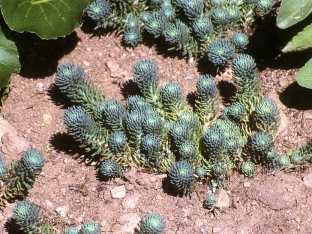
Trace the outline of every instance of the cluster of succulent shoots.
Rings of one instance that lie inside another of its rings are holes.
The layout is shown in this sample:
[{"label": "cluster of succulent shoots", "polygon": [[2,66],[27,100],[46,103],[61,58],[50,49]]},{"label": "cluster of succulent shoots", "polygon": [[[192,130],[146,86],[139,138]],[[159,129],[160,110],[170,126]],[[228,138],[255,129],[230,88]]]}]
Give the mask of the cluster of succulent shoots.
[{"label": "cluster of succulent shoots", "polygon": [[155,38],[160,38],[168,44],[170,50],[180,51],[183,56],[190,58],[203,57],[208,49],[208,57],[211,58],[211,54],[223,50],[222,54],[230,58],[235,50],[239,51],[243,50],[248,43],[248,37],[242,31],[251,25],[257,17],[266,18],[272,11],[275,3],[274,0],[141,0],[137,1],[133,0],[122,1],[116,0],[95,0],[86,8],[86,15],[96,22],[96,29],[100,28],[113,27],[124,33],[124,41],[128,46],[134,46],[143,41],[143,35],[145,31]]},{"label": "cluster of succulent shoots", "polygon": [[232,64],[232,78],[237,90],[236,94],[232,97],[233,103],[225,108],[220,115],[216,112],[220,102],[219,92],[213,76],[207,74],[200,76],[196,84],[195,101],[193,105],[186,102],[180,84],[175,81],[159,87],[160,77],[157,65],[152,61],[147,59],[138,61],[134,66],[133,71],[134,79],[140,92],[126,98],[126,105],[117,100],[110,100],[95,87],[87,76],[82,68],[71,63],[65,63],[58,68],[56,75],[55,83],[60,89],[75,105],[67,109],[64,115],[64,119],[68,133],[92,156],[100,156],[102,162],[101,167],[102,174],[108,178],[123,177],[126,170],[131,167],[142,168],[148,168],[157,173],[167,173],[173,187],[182,194],[190,194],[193,190],[195,179],[210,179],[213,187],[218,188],[226,186],[226,179],[227,171],[237,169],[250,178],[257,174],[257,165],[261,165],[269,171],[278,170],[292,163],[306,163],[311,159],[306,155],[311,155],[312,145],[311,141],[305,146],[291,154],[291,158],[285,154],[278,156],[274,143],[280,121],[279,110],[274,100],[264,97],[257,67],[253,58],[245,53],[234,58]]},{"label": "cluster of succulent shoots", "polygon": [[[24,231],[26,233],[34,233],[55,234],[59,233],[50,225],[48,220],[41,213],[39,208],[34,203],[24,200],[17,203],[14,208],[12,217],[15,221],[18,226],[20,231]],[[93,222],[85,222],[81,228],[74,227],[70,227],[66,229],[65,234],[101,234],[101,225],[97,223]]]},{"label": "cluster of succulent shoots", "polygon": [[43,155],[37,149],[33,149],[25,152],[20,160],[16,162],[12,162],[8,167],[2,160],[2,154],[0,154],[0,210],[5,204],[5,200],[12,200],[18,196],[20,196],[29,189],[33,186],[36,176],[41,172],[44,165],[45,159]]}]

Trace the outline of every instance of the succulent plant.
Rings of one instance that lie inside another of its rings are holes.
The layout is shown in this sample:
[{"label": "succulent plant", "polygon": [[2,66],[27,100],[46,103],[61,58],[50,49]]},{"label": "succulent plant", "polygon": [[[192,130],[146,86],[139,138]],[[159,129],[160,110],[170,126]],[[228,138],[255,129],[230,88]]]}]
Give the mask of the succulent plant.
[{"label": "succulent plant", "polygon": [[273,9],[274,4],[275,6],[275,1],[273,0],[259,0],[257,3],[256,7],[257,11],[258,14],[263,17],[263,16],[268,15]]},{"label": "succulent plant", "polygon": [[178,147],[182,144],[188,140],[190,140],[191,134],[191,130],[189,126],[180,122],[174,122],[171,126],[170,130],[170,134],[173,140],[174,144]]},{"label": "succulent plant", "polygon": [[119,153],[125,150],[125,147],[127,143],[127,138],[124,132],[118,131],[116,132],[115,132],[110,136],[108,144],[111,151],[115,153]]},{"label": "succulent plant", "polygon": [[124,106],[120,101],[116,100],[111,100],[113,101],[108,101],[104,103],[103,104],[102,114],[106,127],[112,130],[113,131],[119,131],[123,130],[123,118],[124,120],[126,114],[126,110]]},{"label": "succulent plant", "polygon": [[277,106],[274,100],[269,98],[264,98],[255,108],[255,110],[253,114],[254,119],[257,130],[266,132],[273,136],[275,139],[280,122],[280,114]]},{"label": "succulent plant", "polygon": [[7,175],[7,173],[8,173],[6,164],[1,161],[3,160],[0,160],[0,180],[4,179]]},{"label": "succulent plant", "polygon": [[143,124],[144,117],[142,112],[137,110],[135,110],[127,113],[127,115],[125,119],[125,122],[128,135],[129,143],[130,146],[133,154],[135,152],[139,149],[142,135],[143,135],[142,122]]},{"label": "succulent plant", "polygon": [[137,95],[132,95],[126,99],[126,109],[129,113],[129,111],[138,110],[142,110],[149,104],[145,101],[144,97]]},{"label": "succulent plant", "polygon": [[199,166],[195,168],[195,173],[200,179],[205,177],[207,173],[207,171],[204,166]]},{"label": "succulent plant", "polygon": [[13,210],[13,218],[19,226],[19,229],[26,232],[27,233],[44,233],[55,234],[57,233],[55,229],[53,229],[47,221],[41,217],[39,208],[33,203],[32,203],[28,201],[19,201],[15,206]]},{"label": "succulent plant", "polygon": [[225,5],[226,5],[227,1],[225,0],[208,0],[209,6],[213,8],[221,7]]},{"label": "succulent plant", "polygon": [[73,63],[63,63],[57,70],[55,80],[55,84],[59,87],[60,91],[66,95],[71,101],[84,107],[84,108],[89,114],[93,114],[95,109],[97,105],[107,100],[107,99],[93,84],[87,76],[83,69],[79,66],[76,67]]},{"label": "succulent plant", "polygon": [[87,152],[93,151],[93,155],[99,154],[107,152],[105,145],[107,142],[108,132],[102,129],[99,123],[94,120],[87,112],[83,107],[79,106],[72,106],[65,111],[63,119],[67,129],[68,134],[70,135],[84,147]]},{"label": "succulent plant", "polygon": [[233,102],[230,106],[226,107],[223,111],[222,116],[224,119],[228,119],[236,123],[240,123],[242,121],[247,119],[248,115],[248,111],[247,109],[242,103],[238,102]]},{"label": "succulent plant", "polygon": [[226,35],[225,34],[226,29],[230,26],[229,25],[230,19],[229,12],[224,8],[214,8],[211,13],[212,23],[213,21],[215,33],[220,36]]},{"label": "succulent plant", "polygon": [[142,139],[142,152],[145,156],[146,162],[147,160],[147,165],[155,166],[153,164],[153,162],[155,162],[158,156],[158,154],[160,150],[160,140],[158,136],[152,133],[145,135]]},{"label": "succulent plant", "polygon": [[70,227],[66,229],[65,234],[79,234],[80,229],[76,227]]},{"label": "succulent plant", "polygon": [[179,111],[182,107],[183,100],[183,96],[182,89],[179,83],[173,82],[166,84],[161,90],[161,97],[164,110],[167,118],[171,121],[176,121],[178,116]]},{"label": "succulent plant", "polygon": [[125,27],[128,28],[138,28],[140,23],[138,18],[131,13],[130,12],[127,16],[126,24]]},{"label": "succulent plant", "polygon": [[209,209],[211,211],[212,211],[217,201],[218,197],[215,193],[212,193],[208,194],[203,204],[204,208]]},{"label": "succulent plant", "polygon": [[187,16],[189,20],[194,20],[200,17],[202,13],[204,8],[204,4],[203,0],[190,0],[188,1],[183,1],[182,6],[183,11],[186,16]]},{"label": "succulent plant", "polygon": [[250,151],[252,154],[252,155],[254,162],[259,163],[264,163],[268,162],[268,158],[267,156],[270,151],[274,148],[273,137],[268,134],[264,132],[255,132],[250,136],[249,145]]},{"label": "succulent plant", "polygon": [[133,47],[137,46],[141,41],[142,43],[142,35],[140,30],[138,29],[140,28],[127,27],[124,33],[124,42],[128,45],[132,46]]},{"label": "succulent plant", "polygon": [[217,188],[222,188],[226,186],[225,182],[227,175],[226,176],[227,168],[228,166],[221,162],[216,162],[218,163],[214,163],[212,167],[212,187]]},{"label": "succulent plant", "polygon": [[244,176],[252,178],[256,176],[257,172],[257,170],[256,166],[253,162],[249,161],[244,162],[241,166],[241,171],[244,175]]},{"label": "succulent plant", "polygon": [[192,132],[195,136],[199,134],[200,130],[200,123],[196,115],[193,111],[187,110],[186,109],[178,118],[178,122],[185,124],[189,126]]},{"label": "succulent plant", "polygon": [[285,155],[287,154],[283,154],[278,157],[276,157],[273,163],[274,169],[277,170],[290,165],[291,163],[289,156]]},{"label": "succulent plant", "polygon": [[137,83],[140,90],[147,103],[152,104],[152,105],[156,103],[158,98],[158,89],[159,81],[160,79],[157,65],[153,61],[146,59],[144,59],[139,61],[134,65],[133,72],[135,80],[136,84]]},{"label": "succulent plant", "polygon": [[224,146],[225,142],[225,136],[223,132],[223,131],[218,128],[214,127],[212,127],[208,129],[204,136],[203,140],[203,144],[205,148],[205,151],[207,151],[209,156],[214,158],[219,156]]},{"label": "succulent plant", "polygon": [[101,234],[101,225],[97,223],[93,222],[86,222],[88,223],[84,223],[80,230],[79,234]]},{"label": "succulent plant", "polygon": [[95,29],[102,28],[106,28],[109,24],[109,20],[112,14],[112,10],[110,6],[108,1],[102,0],[96,0],[89,4],[85,11],[88,16],[89,17],[97,23],[97,25],[95,28]]},{"label": "succulent plant", "polygon": [[159,12],[152,12],[150,16],[149,15],[148,20],[145,24],[145,28],[147,32],[154,36],[154,38],[157,38],[161,36],[162,32],[166,26],[166,25],[168,22],[166,18],[166,16]]},{"label": "succulent plant", "polygon": [[157,134],[155,135],[160,135],[162,131],[163,127],[163,121],[157,112],[155,113],[146,113],[146,114],[143,121],[143,131],[145,134],[152,133]]},{"label": "succulent plant", "polygon": [[224,66],[230,61],[234,58],[235,49],[233,45],[228,41],[224,39],[217,39],[211,43],[207,51],[208,59],[216,66]]},{"label": "succulent plant", "polygon": [[178,162],[172,166],[169,175],[170,183],[174,186],[177,191],[181,192],[186,195],[192,193],[194,188],[194,170],[192,164],[184,160]]},{"label": "succulent plant", "polygon": [[185,160],[190,162],[194,162],[197,158],[198,151],[197,147],[195,143],[191,141],[185,141],[185,142],[181,144],[178,148],[179,153],[181,160]]},{"label": "succulent plant", "polygon": [[249,42],[249,38],[248,37],[245,33],[241,32],[236,32],[230,37],[229,42],[233,44],[235,48],[235,52],[241,52],[245,50]]},{"label": "succulent plant", "polygon": [[239,7],[234,5],[230,6],[225,9],[228,11],[229,17],[229,28],[233,29],[231,30],[236,30],[241,24],[242,17],[242,13]]},{"label": "succulent plant", "polygon": [[195,36],[201,40],[207,39],[207,37],[212,35],[213,33],[213,25],[210,19],[210,18],[203,16],[194,21],[192,25],[192,28],[195,34]]},{"label": "succulent plant", "polygon": [[198,80],[196,86],[196,95],[195,106],[196,114],[197,114],[200,121],[205,127],[209,126],[211,121],[216,114],[217,109],[219,104],[219,92],[217,88],[216,83],[214,79],[211,75],[202,75]]},{"label": "succulent plant", "polygon": [[163,4],[161,7],[161,12],[165,17],[167,21],[172,22],[174,21],[176,17],[176,13],[174,7],[170,4],[166,4],[168,5]]},{"label": "succulent plant", "polygon": [[123,177],[124,172],[120,166],[115,160],[111,159],[105,159],[101,164],[101,173],[102,173],[104,177],[108,178]]},{"label": "succulent plant", "polygon": [[159,214],[154,213],[144,216],[143,218],[140,222],[139,224],[140,232],[143,234],[158,234],[162,233],[165,229],[165,223],[163,219]]}]

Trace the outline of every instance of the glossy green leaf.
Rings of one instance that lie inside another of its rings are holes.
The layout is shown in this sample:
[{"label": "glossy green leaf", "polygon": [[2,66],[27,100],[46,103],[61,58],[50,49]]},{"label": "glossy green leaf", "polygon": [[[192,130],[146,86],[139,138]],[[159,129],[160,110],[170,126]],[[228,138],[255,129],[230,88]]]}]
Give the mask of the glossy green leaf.
[{"label": "glossy green leaf", "polygon": [[309,25],[303,29],[304,30],[300,32],[295,36],[293,38],[283,49],[282,51],[285,53],[288,52],[296,51],[300,51],[311,48],[312,46],[312,39],[311,41],[312,35],[312,25]]},{"label": "glossy green leaf", "polygon": [[64,36],[73,32],[77,28],[81,26],[81,18],[84,10],[88,4],[90,0],[2,0],[2,10],[3,16],[6,22],[11,29],[20,32],[28,31],[35,33],[42,38],[47,39],[53,39]]},{"label": "glossy green leaf", "polygon": [[300,86],[312,89],[312,59],[310,59],[305,65],[305,66],[301,68],[298,72],[296,77],[297,81]]},{"label": "glossy green leaf", "polygon": [[4,30],[0,25],[0,89],[2,89],[8,87],[11,75],[14,71],[19,72],[20,70],[19,54],[18,54],[16,45],[15,44],[12,39],[8,30]]},{"label": "glossy green leaf", "polygon": [[282,29],[285,29],[301,21],[307,17],[311,12],[312,8],[312,0],[282,0],[281,4],[277,18],[277,26]]}]

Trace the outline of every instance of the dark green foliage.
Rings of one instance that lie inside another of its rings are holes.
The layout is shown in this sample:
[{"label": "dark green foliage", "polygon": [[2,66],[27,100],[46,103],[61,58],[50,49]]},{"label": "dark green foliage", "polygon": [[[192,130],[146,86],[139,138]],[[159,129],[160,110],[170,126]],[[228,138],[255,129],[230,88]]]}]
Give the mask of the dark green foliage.
[{"label": "dark green foliage", "polygon": [[280,155],[278,158],[277,156],[273,162],[274,169],[277,170],[290,165],[291,163],[289,156],[285,155],[287,154],[284,154]]},{"label": "dark green foliage", "polygon": [[79,230],[80,232],[79,228],[74,227],[70,227],[66,229],[65,234],[79,234]]},{"label": "dark green foliage", "polygon": [[113,153],[120,153],[124,151],[127,143],[127,138],[124,132],[116,131],[110,136],[109,140],[108,145],[110,149]]},{"label": "dark green foliage", "polygon": [[195,106],[196,114],[197,114],[200,121],[205,127],[210,126],[211,123],[210,123],[213,118],[216,114],[217,109],[219,104],[219,92],[217,88],[216,83],[214,79],[211,75],[202,75],[198,80],[196,86],[196,95]]},{"label": "dark green foliage", "polygon": [[205,148],[205,151],[207,151],[210,157],[217,157],[223,149],[225,142],[225,136],[223,132],[223,131],[218,128],[214,127],[210,127],[212,128],[209,128],[204,136],[203,140],[203,144]]},{"label": "dark green foliage", "polygon": [[161,144],[160,140],[158,136],[152,133],[145,135],[142,139],[142,153],[145,157],[146,163],[148,165],[154,166],[153,164],[155,163],[159,155],[160,148]]},{"label": "dark green foliage", "polygon": [[178,162],[172,166],[169,175],[170,182],[177,190],[178,191],[183,192],[184,196],[185,195],[192,193],[194,188],[194,170],[192,164],[184,160]]},{"label": "dark green foliage", "polygon": [[213,193],[209,193],[211,194],[208,194],[203,204],[204,208],[209,209],[211,211],[213,210],[218,198],[219,197],[215,194]]},{"label": "dark green foliage", "polygon": [[165,17],[167,21],[172,22],[173,22],[176,17],[176,13],[175,10],[171,4],[167,5],[169,4],[165,5],[164,3],[161,7],[161,12]]},{"label": "dark green foliage", "polygon": [[275,1],[273,0],[259,0],[257,3],[256,7],[257,11],[258,14],[262,17],[269,14],[273,9],[274,4],[275,6]]},{"label": "dark green foliage", "polygon": [[185,142],[181,144],[178,148],[179,153],[181,160],[185,160],[191,162],[191,163],[195,161],[197,158],[198,151],[197,147],[195,143],[191,141],[185,141]]},{"label": "dark green foliage", "polygon": [[275,139],[275,137],[277,133],[280,122],[280,116],[278,108],[274,100],[269,98],[265,98],[257,105],[253,114],[254,119],[257,130],[266,132],[273,136]]},{"label": "dark green foliage", "polygon": [[233,76],[232,77],[235,84],[237,88],[237,92],[234,98],[235,101],[238,101],[245,105],[251,114],[255,107],[263,98],[262,84],[259,78],[259,73],[254,60],[250,55],[242,54],[233,59],[232,72]]},{"label": "dark green foliage", "polygon": [[165,223],[163,219],[160,215],[155,213],[156,214],[149,214],[143,217],[139,224],[140,232],[143,234],[158,234],[162,233],[165,229]]},{"label": "dark green foliage", "polygon": [[182,144],[188,140],[190,140],[191,136],[191,130],[189,126],[183,123],[179,122],[174,122],[171,126],[170,130],[170,134],[172,138],[175,145],[175,146],[179,147]]},{"label": "dark green foliage", "polygon": [[79,234],[101,234],[101,225],[97,223],[93,222],[86,222],[88,223],[84,223],[80,230]]},{"label": "dark green foliage", "polygon": [[107,128],[111,129],[113,131],[119,131],[123,130],[123,121],[125,117],[126,113],[126,110],[124,106],[121,102],[116,100],[111,100],[113,101],[108,101],[103,104],[102,117],[103,115],[104,122]]},{"label": "dark green foliage", "polygon": [[102,153],[106,153],[105,145],[108,139],[108,133],[101,128],[100,124],[93,119],[86,111],[83,107],[79,106],[72,106],[65,111],[63,119],[67,129],[68,134],[72,136],[76,141],[80,142],[81,146],[88,152],[93,150],[94,151],[93,155]]},{"label": "dark green foliage", "polygon": [[186,0],[181,3],[183,3],[182,8],[184,13],[188,18],[190,20],[194,20],[200,17],[203,11],[204,7],[204,5],[203,0]]},{"label": "dark green foliage", "polygon": [[199,40],[203,40],[208,38],[208,37],[212,35],[213,31],[213,26],[211,21],[210,18],[203,16],[194,21],[192,25],[193,30],[197,38],[199,38]]},{"label": "dark green foliage", "polygon": [[145,25],[145,28],[147,32],[154,36],[154,38],[157,38],[163,33],[161,32],[165,29],[166,25],[168,22],[166,18],[166,16],[159,12],[152,12],[150,16],[149,15],[148,20]]},{"label": "dark green foliage", "polygon": [[215,188],[222,188],[226,186],[225,182],[226,178],[227,165],[222,164],[224,163],[218,162],[214,164],[212,168],[212,186]]},{"label": "dark green foliage", "polygon": [[152,61],[151,60],[143,59],[145,60],[141,60],[134,65],[133,72],[135,80],[136,84],[137,83],[140,90],[147,103],[152,104],[152,105],[157,103],[158,99],[158,87],[160,78],[157,65]]},{"label": "dark green foliage", "polygon": [[228,27],[229,27],[230,20],[230,16],[228,10],[225,8],[216,8],[212,10],[211,15],[212,21],[214,25],[215,34],[220,36],[224,36]]},{"label": "dark green foliage", "polygon": [[230,6],[226,8],[226,9],[229,15],[229,29],[230,27],[233,31],[234,30],[239,27],[240,23],[241,25],[242,13],[239,7],[235,6]]},{"label": "dark green foliage", "polygon": [[245,33],[241,32],[236,32],[230,37],[229,41],[233,44],[235,48],[235,52],[241,52],[246,49],[247,46],[249,42],[249,38],[248,37]]},{"label": "dark green foliage", "polygon": [[123,177],[124,172],[120,166],[115,160],[111,159],[105,159],[101,164],[101,173],[102,173],[104,177],[108,178]]},{"label": "dark green foliage", "polygon": [[161,98],[164,110],[167,118],[171,121],[176,121],[179,113],[179,111],[182,107],[183,100],[183,96],[182,89],[179,83],[173,82],[166,84],[161,90]]},{"label": "dark green foliage", "polygon": [[178,122],[185,124],[189,126],[191,130],[193,135],[194,135],[194,138],[199,135],[201,131],[200,127],[200,123],[196,115],[193,111],[187,110],[186,109],[178,118]]},{"label": "dark green foliage", "polygon": [[143,132],[146,134],[151,133],[155,133],[153,134],[159,135],[162,133],[163,125],[163,120],[162,120],[157,112],[153,113],[146,113],[145,118],[144,116],[143,127]]},{"label": "dark green foliage", "polygon": [[225,5],[226,5],[227,1],[228,0],[208,0],[208,2],[209,6],[214,8],[221,7]]},{"label": "dark green foliage", "polygon": [[224,119],[228,119],[236,123],[240,123],[242,121],[246,120],[246,119],[248,115],[248,111],[247,109],[242,103],[238,102],[235,102],[231,105],[227,107],[223,110],[222,116]]},{"label": "dark green foliage", "polygon": [[19,226],[19,229],[27,233],[36,233],[57,234],[56,230],[52,229],[50,225],[47,220],[43,219],[40,214],[40,210],[39,209],[35,204],[28,201],[19,201],[15,206],[13,212],[13,218]]},{"label": "dark green foliage", "polygon": [[2,162],[2,155],[0,152],[0,180],[4,179],[7,175],[7,173],[8,173],[6,164]]},{"label": "dark green foliage", "polygon": [[83,106],[87,111],[88,113],[93,114],[95,109],[97,105],[107,100],[107,99],[99,90],[95,88],[93,84],[87,77],[83,69],[79,66],[75,67],[75,65],[71,63],[63,63],[57,70],[56,74],[55,83],[63,93],[65,93],[68,98],[73,102]]},{"label": "dark green foliage", "polygon": [[129,97],[128,96],[127,101],[126,108],[128,112],[130,111],[137,110],[142,111],[146,110],[147,106],[149,106],[149,105],[142,96],[137,95],[133,95]]},{"label": "dark green foliage", "polygon": [[199,166],[195,168],[195,173],[200,179],[205,177],[207,173],[207,171],[204,166]]},{"label": "dark green foliage", "polygon": [[87,7],[85,11],[88,16],[97,23],[97,27],[96,25],[95,29],[102,28],[106,28],[108,25],[109,27],[109,20],[112,16],[112,10],[110,6],[108,1],[102,0],[95,0]]},{"label": "dark green foliage", "polygon": [[149,18],[151,14],[151,13],[147,11],[143,11],[141,15],[141,18],[140,19],[145,23],[147,23]]},{"label": "dark green foliage", "polygon": [[257,169],[255,164],[254,163],[250,161],[247,161],[243,163],[241,167],[241,171],[246,177],[250,177],[251,178],[255,177],[257,173]]},{"label": "dark green foliage", "polygon": [[226,40],[224,39],[217,39],[211,43],[207,51],[208,59],[216,66],[224,66],[230,61],[234,58],[235,53],[235,49],[233,45]]},{"label": "dark green foliage", "polygon": [[143,124],[144,117],[141,111],[135,110],[134,111],[128,112],[125,121],[126,127],[128,135],[129,143],[130,148],[131,146],[131,150],[132,154],[137,152],[137,150],[139,150],[141,139],[141,138],[143,135],[142,122]]},{"label": "dark green foliage", "polygon": [[36,149],[32,149],[25,152],[20,160],[16,162],[12,162],[8,168],[6,166],[4,163],[0,162],[1,169],[3,174],[0,178],[3,182],[1,186],[0,193],[0,207],[4,205],[4,199],[13,199],[17,196],[23,195],[23,192],[29,189],[33,186],[36,176],[41,172],[44,165],[45,159],[43,155]]},{"label": "dark green foliage", "polygon": [[124,42],[128,45],[132,46],[133,47],[137,46],[141,41],[142,43],[142,35],[140,30],[138,29],[140,28],[134,28],[130,27],[132,28],[126,28],[125,32],[124,33]]},{"label": "dark green foliage", "polygon": [[126,28],[138,28],[139,26],[139,19],[132,14],[130,12],[127,17]]},{"label": "dark green foliage", "polygon": [[249,144],[249,148],[253,158],[254,162],[259,163],[264,163],[270,161],[268,157],[267,156],[274,146],[272,136],[264,132],[254,132],[250,137]]}]

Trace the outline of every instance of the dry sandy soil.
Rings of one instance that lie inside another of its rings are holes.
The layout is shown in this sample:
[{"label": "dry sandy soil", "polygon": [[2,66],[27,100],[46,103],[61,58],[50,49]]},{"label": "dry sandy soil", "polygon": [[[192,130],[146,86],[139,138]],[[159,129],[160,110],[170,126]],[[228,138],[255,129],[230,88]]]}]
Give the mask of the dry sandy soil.
[{"label": "dry sandy soil", "polygon": [[[197,183],[191,197],[181,197],[173,195],[166,184],[165,175],[156,175],[133,169],[127,175],[128,181],[117,179],[108,182],[99,179],[99,167],[84,160],[84,153],[66,132],[63,122],[63,113],[71,104],[54,84],[54,74],[58,66],[65,62],[72,62],[83,67],[96,86],[111,99],[126,100],[119,88],[132,79],[132,69],[134,64],[141,59],[151,59],[157,63],[161,74],[161,85],[175,80],[182,85],[185,94],[195,91],[195,84],[200,75],[208,73],[211,66],[204,61],[190,63],[173,53],[165,52],[161,45],[152,46],[153,42],[133,48],[124,48],[121,42],[121,37],[111,34],[94,35],[91,27],[84,26],[69,36],[55,41],[43,41],[30,35],[17,43],[21,57],[22,73],[13,75],[11,82],[11,90],[1,110],[1,115],[15,128],[20,141],[27,140],[24,149],[22,144],[8,146],[10,142],[10,137],[2,138],[5,163],[19,159],[27,147],[39,149],[46,156],[46,162],[42,172],[27,195],[26,199],[37,204],[58,233],[63,233],[67,226],[81,226],[84,222],[93,221],[101,223],[103,233],[131,233],[141,218],[148,213],[158,213],[166,220],[166,234],[198,234],[219,233],[230,234],[312,233],[312,167],[298,168],[290,172],[280,171],[271,176],[261,173],[254,179],[245,178],[236,171],[229,175],[227,188],[223,192],[221,216],[215,216],[201,206],[210,188],[208,184]],[[257,49],[259,57],[256,57],[266,95],[273,97],[278,101],[282,115],[282,130],[275,143],[279,153],[286,153],[293,148],[302,146],[312,134],[312,91],[299,87],[295,81],[295,73],[307,60],[310,55],[280,55],[264,42],[263,46]],[[19,233],[11,219],[14,202],[8,204],[0,214],[0,233]],[[229,74],[226,72],[216,77],[223,100],[223,107],[229,104],[229,98],[235,90],[231,82]],[[123,190],[119,198],[113,198],[112,194],[116,188]]]}]

